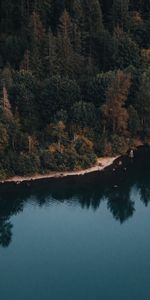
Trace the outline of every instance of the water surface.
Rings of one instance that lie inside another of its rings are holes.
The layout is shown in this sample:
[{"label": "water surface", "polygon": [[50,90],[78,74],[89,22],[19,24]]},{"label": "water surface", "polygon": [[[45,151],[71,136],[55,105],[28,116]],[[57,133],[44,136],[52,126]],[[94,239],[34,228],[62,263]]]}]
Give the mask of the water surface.
[{"label": "water surface", "polygon": [[120,169],[114,168],[114,172],[109,170],[101,174],[97,173],[78,178],[69,178],[57,180],[44,181],[16,186],[12,184],[0,186],[0,294],[2,300],[114,300],[150,300],[150,208],[149,204],[150,198],[150,149],[143,149],[137,152],[134,162],[124,161]]}]

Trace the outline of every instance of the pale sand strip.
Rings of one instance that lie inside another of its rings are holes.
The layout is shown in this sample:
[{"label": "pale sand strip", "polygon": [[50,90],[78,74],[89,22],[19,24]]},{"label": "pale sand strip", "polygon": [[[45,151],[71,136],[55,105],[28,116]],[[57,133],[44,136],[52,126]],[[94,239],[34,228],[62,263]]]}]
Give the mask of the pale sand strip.
[{"label": "pale sand strip", "polygon": [[9,182],[16,183],[18,184],[22,182],[39,180],[43,179],[56,178],[61,178],[69,176],[79,176],[94,172],[103,170],[107,167],[113,164],[113,162],[120,156],[115,156],[117,157],[108,157],[98,158],[97,161],[96,165],[90,168],[83,170],[75,171],[57,172],[53,172],[45,174],[36,174],[32,176],[15,176],[2,181],[0,181],[0,183],[4,183]]}]

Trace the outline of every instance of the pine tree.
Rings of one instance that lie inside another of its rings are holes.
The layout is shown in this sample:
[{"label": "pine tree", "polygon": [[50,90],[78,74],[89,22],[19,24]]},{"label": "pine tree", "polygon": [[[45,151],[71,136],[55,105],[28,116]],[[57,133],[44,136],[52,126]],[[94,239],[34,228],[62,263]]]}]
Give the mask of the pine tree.
[{"label": "pine tree", "polygon": [[49,77],[50,76],[54,76],[52,75],[57,74],[58,70],[58,65],[56,51],[56,38],[52,32],[51,28],[50,27],[47,33],[46,32],[45,39],[43,45],[43,54],[42,58],[43,70],[44,74]]},{"label": "pine tree", "polygon": [[60,72],[64,75],[71,74],[73,71],[75,66],[74,65],[74,60],[75,56],[74,55],[74,51],[72,43],[73,39],[72,34],[72,24],[71,19],[66,9],[60,19],[60,22],[57,34],[57,52],[60,70]]},{"label": "pine tree", "polygon": [[108,131],[113,133],[118,134],[122,133],[125,134],[128,124],[128,115],[127,111],[125,107],[125,103],[127,99],[128,94],[131,83],[129,74],[127,75],[121,71],[117,71],[115,79],[113,80],[111,84],[108,88],[106,92],[106,102],[107,103],[102,106],[102,111],[104,115],[104,118],[107,122]]},{"label": "pine tree", "polygon": [[12,118],[13,114],[12,116],[12,111],[10,102],[8,97],[8,93],[6,88],[5,85],[3,85],[2,96],[0,103],[0,107],[1,106],[4,113],[7,117]]},{"label": "pine tree", "polygon": [[149,90],[150,82],[150,70],[148,69],[145,71],[144,71],[141,77],[141,80],[138,94],[136,102],[136,106],[140,120],[141,127],[142,133],[146,136],[150,137],[150,88]]},{"label": "pine tree", "polygon": [[28,49],[27,49],[24,54],[24,56],[22,61],[20,65],[20,70],[22,70],[29,71],[30,69],[30,53]]},{"label": "pine tree", "polygon": [[84,20],[85,24],[85,28],[87,32],[92,35],[92,34],[96,34],[100,32],[103,28],[102,13],[100,4],[99,0],[83,0],[82,6],[83,8]]},{"label": "pine tree", "polygon": [[114,29],[117,25],[119,26],[123,29],[126,29],[128,25],[129,15],[129,0],[115,0],[113,1],[112,14],[112,19],[113,27]]},{"label": "pine tree", "polygon": [[30,36],[30,55],[29,59],[31,67],[30,67],[33,72],[39,77],[42,77],[42,57],[43,45],[45,37],[45,31],[43,27],[43,25],[40,19],[40,16],[34,11],[31,17],[30,26],[31,33]]}]

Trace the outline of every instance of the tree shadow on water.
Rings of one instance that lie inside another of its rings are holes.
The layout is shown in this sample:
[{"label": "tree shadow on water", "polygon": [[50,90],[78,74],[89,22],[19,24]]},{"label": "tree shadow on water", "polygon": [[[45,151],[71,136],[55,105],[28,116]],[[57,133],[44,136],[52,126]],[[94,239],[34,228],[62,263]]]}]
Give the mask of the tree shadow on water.
[{"label": "tree shadow on water", "polygon": [[6,248],[7,247],[10,245],[12,238],[12,229],[13,225],[7,220],[5,219],[1,219],[0,222],[0,244],[1,246]]}]

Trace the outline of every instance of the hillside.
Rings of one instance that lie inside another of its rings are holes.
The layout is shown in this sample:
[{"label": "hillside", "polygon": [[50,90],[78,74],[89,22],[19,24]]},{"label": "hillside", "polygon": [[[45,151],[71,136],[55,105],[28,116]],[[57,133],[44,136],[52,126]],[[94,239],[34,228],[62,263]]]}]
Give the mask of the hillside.
[{"label": "hillside", "polygon": [[57,0],[18,0],[14,1],[8,0],[1,0],[0,7],[0,178],[3,179],[10,176],[26,175],[56,171],[67,171],[87,168],[94,164],[97,156],[109,156],[122,154],[137,141],[147,141],[150,137],[150,33],[150,0]]}]

